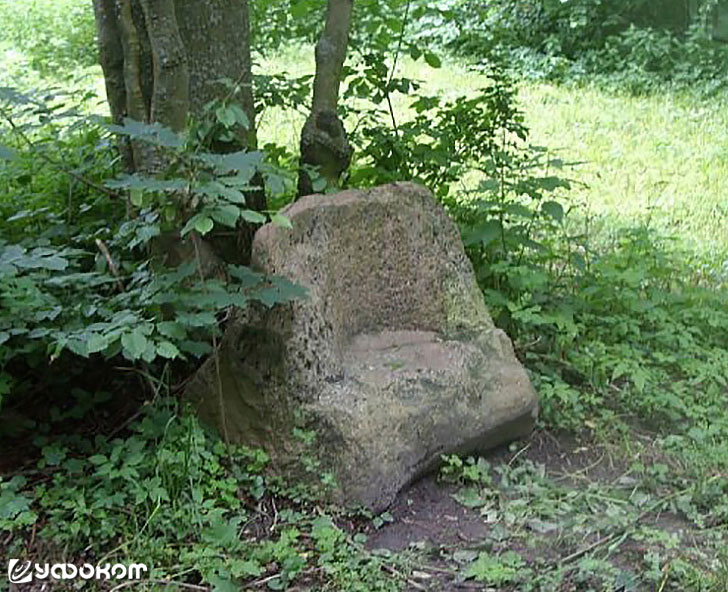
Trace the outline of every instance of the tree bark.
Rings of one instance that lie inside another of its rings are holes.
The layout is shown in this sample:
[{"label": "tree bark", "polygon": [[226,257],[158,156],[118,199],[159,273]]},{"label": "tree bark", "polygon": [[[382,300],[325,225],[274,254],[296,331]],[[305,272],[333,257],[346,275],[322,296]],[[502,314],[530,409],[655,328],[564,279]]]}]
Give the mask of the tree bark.
[{"label": "tree bark", "polygon": [[[107,96],[112,122],[117,125],[121,125],[127,114],[127,96],[126,92],[124,48],[122,40],[117,2],[113,0],[94,0],[93,5],[98,38],[99,59],[104,75]],[[134,162],[132,148],[127,139],[118,138],[118,146],[125,169],[129,172],[134,171]]]},{"label": "tree bark", "polygon": [[115,0],[94,0],[94,13],[98,36],[99,60],[104,74],[107,97],[113,122],[117,125],[121,123],[126,113],[126,93],[124,73],[124,55]]},{"label": "tree bark", "polygon": [[[229,99],[239,103],[246,114],[249,124],[248,128],[236,130],[236,137],[240,142],[213,142],[212,151],[220,153],[232,152],[244,149],[254,150],[257,146],[256,121],[252,83],[252,67],[248,0],[198,0],[194,2],[177,0],[177,16],[182,40],[187,51],[190,80],[190,113],[192,117],[201,117],[204,106],[215,99]],[[248,263],[254,234],[258,226],[243,224],[240,229],[234,242],[213,232],[207,239],[226,262]],[[257,175],[253,180],[253,185],[260,188],[246,192],[246,207],[260,211],[266,209],[266,200],[262,179]]]},{"label": "tree bark", "polygon": [[301,138],[301,167],[299,171],[298,192],[299,197],[313,192],[313,184],[305,165],[318,167],[321,175],[330,187],[336,187],[342,174],[349,167],[353,150],[348,140],[345,128],[337,113],[340,86],[349,40],[353,6],[353,0],[329,0],[324,31],[315,48],[316,68],[311,112],[303,128]]},{"label": "tree bark", "polygon": [[[257,145],[255,130],[255,114],[252,85],[249,13],[247,0],[206,0],[194,2],[177,1],[177,13],[181,36],[188,53],[190,81],[190,111],[194,117],[200,116],[205,105],[216,98],[227,97],[234,99],[241,104],[250,122],[249,129],[242,135],[248,139],[244,146],[234,146],[232,150],[238,150],[242,147],[254,149]],[[236,94],[231,86],[240,88]]]},{"label": "tree bark", "polygon": [[[112,122],[119,124],[126,117],[145,123],[159,123],[177,132],[184,130],[189,118],[202,118],[206,104],[215,99],[241,103],[250,125],[238,131],[235,142],[215,142],[212,149],[217,152],[229,152],[257,147],[252,82],[248,0],[93,0],[97,28],[100,60],[104,73]],[[120,147],[129,171],[157,172],[163,168],[160,156],[151,145],[136,141],[127,144],[122,141]],[[213,245],[236,263],[248,263],[254,228],[246,224],[237,235],[237,240],[209,237]],[[247,207],[261,211],[266,208],[265,194],[262,188],[247,195]]]},{"label": "tree bark", "polygon": [[178,27],[174,0],[142,0],[147,32],[152,50],[154,83],[150,112],[150,120],[159,123],[177,132],[184,131],[189,111],[190,81],[186,53]]}]

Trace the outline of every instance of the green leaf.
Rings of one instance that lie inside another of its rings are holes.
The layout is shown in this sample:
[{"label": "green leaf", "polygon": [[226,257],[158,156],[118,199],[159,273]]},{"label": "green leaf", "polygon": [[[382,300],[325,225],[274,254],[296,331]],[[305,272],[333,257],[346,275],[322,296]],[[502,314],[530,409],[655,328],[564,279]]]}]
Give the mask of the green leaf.
[{"label": "green leaf", "polygon": [[239,592],[240,588],[239,585],[234,582],[228,577],[223,578],[217,575],[209,575],[206,579],[212,586],[213,592]]},{"label": "green leaf", "polygon": [[113,132],[121,135],[125,135],[151,144],[171,148],[181,148],[184,144],[184,140],[170,129],[165,127],[158,123],[148,124],[134,120],[130,118],[125,118],[122,126],[114,125],[109,125],[108,129]]},{"label": "green leaf", "polygon": [[209,526],[201,531],[201,536],[204,541],[215,547],[224,548],[235,544],[239,540],[238,533],[242,518],[238,517],[228,520],[220,517],[216,517]]},{"label": "green leaf", "polygon": [[246,129],[250,129],[250,122],[248,117],[244,110],[237,104],[233,104],[229,105],[228,109],[233,115],[237,124]]},{"label": "green leaf", "polygon": [[135,331],[122,335],[121,342],[124,354],[132,360],[138,359],[143,355],[149,344],[147,337],[138,329],[133,330]]},{"label": "green leaf", "polygon": [[176,345],[168,341],[163,341],[157,345],[156,352],[161,357],[168,359],[173,359],[179,357],[180,353]]},{"label": "green leaf", "polygon": [[241,210],[240,213],[241,217],[247,222],[255,224],[262,224],[266,222],[266,217],[262,214],[253,210],[249,210]]},{"label": "green leaf", "polygon": [[426,51],[424,55],[425,60],[428,65],[433,68],[440,68],[442,64],[441,59],[437,55],[430,51]]},{"label": "green leaf", "polygon": [[303,286],[295,283],[284,277],[274,276],[269,278],[273,285],[276,289],[278,294],[279,302],[288,302],[292,300],[303,299],[308,297],[308,290]]},{"label": "green leaf", "polygon": [[47,446],[42,449],[43,456],[45,461],[47,465],[52,466],[58,466],[65,458],[67,452],[65,448],[62,448],[56,445]]},{"label": "green leaf", "polygon": [[479,488],[475,487],[467,487],[452,495],[454,496],[452,497],[459,503],[465,507],[470,508],[476,508],[484,506],[488,503],[487,497],[481,494]]},{"label": "green leaf", "polygon": [[319,175],[313,179],[312,186],[313,191],[317,193],[322,193],[326,190],[328,183],[325,177]]},{"label": "green leaf", "polygon": [[216,199],[221,197],[233,203],[240,204],[245,204],[245,197],[239,190],[228,187],[217,181],[213,181],[196,188],[196,192],[207,196]]},{"label": "green leaf", "polygon": [[212,350],[211,346],[207,342],[195,341],[188,340],[180,343],[180,345],[183,351],[187,352],[197,357],[209,354]]},{"label": "green leaf", "polygon": [[144,193],[143,190],[135,188],[130,190],[129,195],[129,199],[131,204],[136,207],[141,207],[143,204]]},{"label": "green leaf", "polygon": [[311,8],[310,2],[307,0],[297,0],[291,4],[290,13],[293,19],[298,20],[306,16]]},{"label": "green leaf", "polygon": [[544,213],[553,219],[558,222],[562,222],[564,215],[564,210],[561,204],[555,201],[547,201],[542,204],[541,208]]},{"label": "green leaf", "polygon": [[259,577],[264,572],[263,568],[258,561],[250,559],[233,559],[230,563],[230,568],[233,575],[237,577]]},{"label": "green leaf", "polygon": [[108,338],[104,335],[96,333],[90,335],[86,343],[88,354],[95,353],[105,350],[108,345]]},{"label": "green leaf", "polygon": [[284,228],[291,229],[293,226],[289,219],[285,216],[281,214],[277,213],[272,216],[271,220],[274,225]]},{"label": "green leaf", "polygon": [[549,177],[544,177],[537,180],[539,187],[548,191],[553,191],[556,189],[561,188],[570,189],[570,183],[566,180],[559,177],[553,176],[547,176]]},{"label": "green leaf", "polygon": [[487,246],[499,238],[502,233],[502,229],[500,221],[496,220],[488,220],[480,225],[464,233],[463,241],[466,246],[471,246],[481,242],[485,246]]},{"label": "green leaf", "polygon": [[523,561],[514,553],[507,552],[501,556],[491,555],[487,552],[481,552],[477,560],[468,567],[464,574],[466,579],[474,579],[479,582],[486,583],[490,585],[502,586],[508,583],[515,581],[519,575],[519,569],[523,565]]},{"label": "green leaf", "polygon": [[185,179],[158,179],[136,173],[132,175],[123,175],[115,179],[106,182],[106,186],[113,189],[136,189],[144,191],[156,192],[165,191],[173,192],[185,190],[187,186]]},{"label": "green leaf", "polygon": [[232,204],[222,204],[210,210],[209,211],[211,217],[217,222],[229,227],[235,227],[236,224],[240,216],[241,212],[240,208]]},{"label": "green leaf", "polygon": [[211,327],[217,325],[217,320],[214,314],[210,312],[190,313],[182,312],[177,315],[177,321],[190,327]]},{"label": "green leaf", "polygon": [[76,339],[70,339],[66,345],[69,350],[75,354],[84,357],[88,357],[88,351],[86,343],[87,342]]},{"label": "green leaf", "polygon": [[158,333],[167,337],[177,340],[184,339],[186,336],[186,332],[184,328],[178,323],[171,321],[164,321],[157,324],[157,329]]},{"label": "green leaf", "polygon": [[222,167],[226,170],[247,171],[251,169],[254,169],[261,163],[263,156],[262,152],[256,151],[250,152],[241,151],[223,156],[220,160]]},{"label": "green leaf", "polygon": [[226,107],[221,106],[216,109],[216,116],[219,122],[223,124],[226,128],[230,128],[234,126],[236,122],[236,118],[234,113]]},{"label": "green leaf", "polygon": [[505,206],[504,211],[510,214],[524,218],[529,219],[533,218],[534,214],[534,211],[528,207],[518,203],[512,203]]},{"label": "green leaf", "polygon": [[193,230],[197,230],[200,234],[204,235],[213,229],[214,225],[213,221],[209,216],[202,214],[197,214],[191,218],[183,228],[180,235],[184,236]]}]

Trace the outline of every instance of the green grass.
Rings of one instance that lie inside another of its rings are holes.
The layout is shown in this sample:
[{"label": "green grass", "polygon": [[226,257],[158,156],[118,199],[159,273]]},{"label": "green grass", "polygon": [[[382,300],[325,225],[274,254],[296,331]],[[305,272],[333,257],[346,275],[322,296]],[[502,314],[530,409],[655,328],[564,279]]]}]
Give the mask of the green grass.
[{"label": "green grass", "polygon": [[728,202],[725,197],[725,180],[728,176],[728,114],[725,97],[699,103],[687,96],[663,95],[638,98],[614,95],[593,89],[577,89],[544,85],[524,85],[521,97],[534,142],[561,151],[567,158],[585,162],[576,169],[574,176],[586,185],[573,191],[575,198],[583,200],[594,213],[607,215],[627,224],[648,217],[658,226],[684,240],[686,244],[705,254],[725,257],[728,246]]},{"label": "green grass", "polygon": [[[725,197],[725,180],[728,174],[728,97],[722,96],[708,100],[668,93],[646,97],[631,97],[593,88],[578,88],[525,82],[521,86],[520,99],[533,144],[544,146],[569,161],[582,163],[567,172],[567,176],[579,181],[570,194],[574,202],[585,205],[592,215],[607,219],[608,223],[629,226],[646,220],[679,239],[689,249],[719,265],[728,260],[728,202]],[[474,91],[487,83],[487,79],[461,62],[446,60],[441,69],[432,69],[423,63],[405,59],[400,62],[399,75],[423,81],[423,94],[440,94],[449,98]],[[260,121],[260,136],[263,141],[273,141],[296,149],[304,119],[303,115],[276,109],[265,112]],[[295,76],[313,73],[313,48],[295,47],[259,63],[260,71],[270,73],[287,71]],[[405,120],[410,117],[409,98],[397,95],[393,101],[397,119]],[[347,126],[352,127],[358,122],[350,119]]]},{"label": "green grass", "polygon": [[7,85],[10,79],[23,78],[34,73],[49,75],[56,78],[72,77],[82,73],[83,68],[94,65],[96,58],[95,33],[93,11],[90,3],[73,0],[0,0],[0,21],[4,23],[0,35],[0,56],[4,63],[0,73],[0,82]]}]

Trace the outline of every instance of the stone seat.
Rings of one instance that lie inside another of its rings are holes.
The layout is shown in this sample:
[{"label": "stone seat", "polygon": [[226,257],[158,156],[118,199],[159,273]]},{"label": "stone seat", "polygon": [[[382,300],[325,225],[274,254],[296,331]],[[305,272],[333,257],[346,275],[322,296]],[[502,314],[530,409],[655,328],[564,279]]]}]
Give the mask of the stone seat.
[{"label": "stone seat", "polygon": [[267,448],[280,468],[301,476],[296,468],[304,451],[292,436],[295,426],[316,432],[315,452],[325,469],[333,473],[338,484],[333,496],[343,503],[379,510],[387,506],[403,486],[436,466],[443,454],[478,452],[529,433],[536,417],[537,399],[527,375],[515,357],[508,337],[491,322],[455,225],[427,190],[412,184],[396,184],[365,191],[349,191],[330,196],[306,196],[283,211],[293,224],[292,231],[269,225],[258,230],[253,245],[253,264],[262,271],[285,275],[308,289],[308,298],[270,310],[250,308],[228,327],[220,353],[221,398],[215,365],[208,360],[187,389],[204,418],[220,426],[230,439]]},{"label": "stone seat", "polygon": [[[348,485],[348,496],[369,507],[384,508],[405,483],[404,467],[411,480],[436,467],[442,454],[484,451],[516,435],[525,434],[531,429],[533,418],[531,412],[501,424],[511,413],[514,401],[498,395],[501,390],[486,383],[495,380],[504,389],[519,381],[517,392],[528,393],[528,384],[523,373],[491,364],[479,344],[445,339],[433,331],[385,331],[377,334],[361,334],[343,351],[343,375],[341,380],[325,386],[318,400],[311,405],[312,413],[325,417],[330,427],[328,449],[347,449],[346,462],[342,462],[338,477]],[[531,397],[517,402],[525,409],[530,409]],[[457,423],[442,420],[449,417],[457,418]],[[489,414],[483,414],[483,408],[488,408]]]}]

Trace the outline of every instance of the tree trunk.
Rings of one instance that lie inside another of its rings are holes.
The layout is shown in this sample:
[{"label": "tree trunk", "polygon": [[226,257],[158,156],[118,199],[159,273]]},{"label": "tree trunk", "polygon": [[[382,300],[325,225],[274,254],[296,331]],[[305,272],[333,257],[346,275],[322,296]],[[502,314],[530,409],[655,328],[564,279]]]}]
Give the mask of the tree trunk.
[{"label": "tree trunk", "polygon": [[[100,63],[104,73],[107,98],[110,110],[112,122],[117,125],[121,125],[127,112],[127,99],[124,67],[125,63],[118,8],[115,0],[94,0],[94,7]],[[129,142],[122,138],[118,142],[125,169],[132,171],[134,167],[132,151]]]},{"label": "tree trunk", "polygon": [[336,187],[342,174],[349,167],[353,150],[348,140],[345,128],[338,115],[337,110],[342,73],[348,45],[352,16],[353,0],[329,0],[324,31],[315,49],[316,69],[311,112],[303,128],[301,138],[301,167],[299,172],[298,191],[299,197],[313,192],[313,182],[305,166],[319,167],[319,173],[326,181],[329,187]]},{"label": "tree trunk", "polygon": [[[243,106],[250,123],[247,133],[246,147],[252,149],[256,148],[255,119],[252,85],[248,0],[209,0],[193,2],[177,0],[177,13],[181,36],[188,53],[191,95],[190,100],[191,113],[196,116],[201,114],[203,107],[212,100],[227,97],[234,98]],[[231,87],[239,87],[237,95]],[[235,150],[241,149],[236,145]]]},{"label": "tree trunk", "polygon": [[141,0],[145,18],[146,28],[152,50],[154,83],[149,117],[150,121],[157,122],[177,132],[184,131],[189,110],[190,96],[190,79],[187,61],[187,54],[180,35],[176,16],[174,0]]},{"label": "tree trunk", "polygon": [[[249,121],[249,126],[236,135],[237,141],[213,144],[213,151],[227,152],[256,148],[255,119],[252,84],[248,0],[93,0],[97,27],[100,59],[106,83],[107,96],[113,122],[119,124],[126,117],[146,123],[159,123],[177,132],[183,131],[190,117],[201,118],[206,104],[215,99],[240,103]],[[152,148],[139,141],[121,147],[128,170],[150,173],[158,172],[163,166]],[[248,263],[254,228],[247,226],[240,229],[236,241],[211,237],[213,243],[236,263]],[[265,196],[262,189],[247,195],[249,209],[265,210]]]}]

